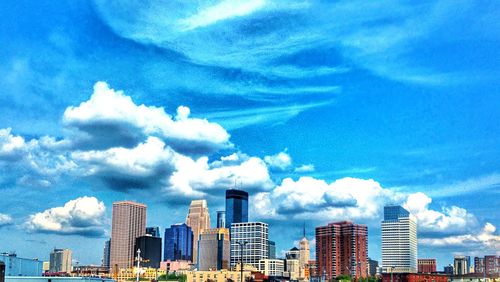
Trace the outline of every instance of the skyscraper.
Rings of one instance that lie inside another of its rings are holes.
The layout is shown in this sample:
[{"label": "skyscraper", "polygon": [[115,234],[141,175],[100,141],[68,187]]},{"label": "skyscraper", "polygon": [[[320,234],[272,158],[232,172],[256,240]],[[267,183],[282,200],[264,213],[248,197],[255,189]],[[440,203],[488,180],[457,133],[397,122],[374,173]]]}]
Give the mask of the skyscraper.
[{"label": "skyscraper", "polygon": [[454,261],[454,275],[464,275],[469,273],[470,267],[471,266],[470,261],[470,256],[455,256]]},{"label": "skyscraper", "polygon": [[201,231],[198,243],[198,270],[202,271],[213,270],[229,269],[230,252],[229,229],[223,228],[215,228],[213,229],[206,229]]},{"label": "skyscraper", "polygon": [[241,190],[231,189],[226,191],[226,228],[231,228],[232,223],[248,222],[248,193]]},{"label": "skyscraper", "polygon": [[159,237],[154,237],[148,234],[147,235],[141,236],[136,238],[134,252],[137,253],[140,248],[140,255],[143,260],[141,264],[142,266],[147,267],[156,268],[160,268],[160,264],[162,257],[161,258],[162,239]]},{"label": "skyscraper", "polygon": [[224,211],[217,211],[217,228],[225,228],[226,226],[226,212]]},{"label": "skyscraper", "polygon": [[230,258],[231,262],[231,267],[235,268],[236,264],[240,264],[241,254],[241,250],[240,243],[245,244],[243,248],[243,265],[248,264],[258,268],[260,259],[267,259],[269,254],[268,248],[269,244],[268,239],[268,224],[260,222],[242,222],[240,223],[233,223],[230,230],[231,238],[231,254]]},{"label": "skyscraper", "polygon": [[71,273],[72,269],[72,251],[69,249],[57,249],[55,248],[50,254],[50,272],[62,272]]},{"label": "skyscraper", "polygon": [[160,232],[160,228],[158,227],[147,227],[146,230],[146,234],[148,234],[154,237],[161,237]]},{"label": "skyscraper", "polygon": [[200,234],[202,230],[210,228],[210,217],[208,208],[206,200],[193,200],[190,205],[188,215],[186,220],[186,224],[191,227],[194,236],[193,243],[193,262],[197,263],[199,233]]},{"label": "skyscraper", "polygon": [[308,263],[310,259],[310,249],[309,242],[306,237],[305,231],[305,227],[304,225],[303,233],[303,237],[300,241],[299,243],[300,257],[300,266],[303,270],[305,268]]},{"label": "skyscraper", "polygon": [[317,272],[320,277],[325,276],[326,279],[333,279],[340,275],[349,275],[356,278],[363,277],[367,277],[367,269],[368,231],[366,225],[360,225],[345,221],[343,222],[331,223],[326,226],[316,227],[316,262]]},{"label": "skyscraper", "polygon": [[417,272],[417,226],[415,217],[408,212],[407,210],[400,206],[384,206],[384,219],[382,222],[382,266],[384,272],[405,273],[413,273]]},{"label": "skyscraper", "polygon": [[145,234],[146,214],[146,205],[130,201],[113,202],[112,219],[111,248],[110,257],[110,266],[112,269],[116,267],[119,269],[132,267],[134,264],[134,247],[136,238]]},{"label": "skyscraper", "polygon": [[110,248],[111,240],[107,240],[106,242],[105,240],[103,252],[102,266],[108,268],[109,270],[110,266]]},{"label": "skyscraper", "polygon": [[170,227],[165,229],[164,242],[164,260],[172,260],[170,261],[181,260],[192,261],[193,247],[193,233],[190,227],[183,223],[181,224],[175,224]]},{"label": "skyscraper", "polygon": [[269,246],[268,247],[269,257],[268,255],[269,259],[276,259],[276,243],[273,241],[269,240],[268,243]]}]

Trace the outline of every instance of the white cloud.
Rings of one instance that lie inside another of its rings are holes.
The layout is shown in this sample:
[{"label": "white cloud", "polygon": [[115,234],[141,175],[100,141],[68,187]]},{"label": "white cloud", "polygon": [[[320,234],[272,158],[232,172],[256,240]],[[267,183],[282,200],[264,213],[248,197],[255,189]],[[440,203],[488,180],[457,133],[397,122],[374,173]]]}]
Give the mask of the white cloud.
[{"label": "white cloud", "polygon": [[498,256],[500,253],[500,236],[496,232],[496,227],[490,223],[486,223],[481,231],[475,234],[467,234],[463,235],[451,236],[439,238],[425,238],[419,239],[419,243],[433,247],[464,247],[470,249],[480,250],[484,250],[484,252],[495,252]]},{"label": "white cloud", "polygon": [[68,107],[64,113],[63,122],[71,129],[77,129],[74,137],[78,147],[82,145],[91,146],[101,146],[100,148],[123,146],[131,147],[144,140],[148,136],[155,136],[160,138],[167,144],[179,152],[197,154],[211,153],[220,149],[230,147],[229,135],[223,127],[218,124],[209,122],[205,119],[189,118],[190,109],[182,105],[178,108],[176,117],[172,118],[160,107],[137,105],[132,101],[131,97],[127,96],[121,91],[112,90],[105,82],[97,82],[94,86],[94,91],[90,99],[76,107]]},{"label": "white cloud", "polygon": [[224,0],[215,5],[203,8],[197,11],[197,13],[187,18],[178,21],[181,30],[185,31],[207,26],[215,23],[219,21],[250,14],[264,7],[266,0]]},{"label": "white cloud", "polygon": [[299,166],[301,167],[296,167],[294,171],[298,173],[313,172],[315,170],[315,166],[313,164],[309,164],[305,165],[306,164]]},{"label": "white cloud", "polygon": [[0,227],[11,224],[13,221],[11,216],[6,214],[0,213]]},{"label": "white cloud", "polygon": [[24,138],[20,136],[15,136],[11,134],[11,128],[6,128],[4,129],[0,129],[0,159],[15,158],[22,154],[26,144]]},{"label": "white cloud", "polygon": [[64,206],[51,208],[39,213],[31,215],[26,223],[27,228],[30,232],[51,233],[66,235],[101,236],[105,233],[104,227],[105,209],[104,203],[93,197],[84,196],[67,202]]},{"label": "white cloud", "polygon": [[464,209],[456,206],[447,207],[443,207],[441,212],[429,209],[429,204],[433,201],[430,197],[420,191],[409,195],[404,205],[412,214],[416,216],[419,226],[422,231],[455,232],[462,232],[468,229],[477,227],[477,219],[471,214]]},{"label": "white cloud", "polygon": [[292,159],[289,154],[285,151],[279,153],[275,155],[267,156],[264,157],[264,161],[268,164],[271,169],[275,169],[284,171],[292,165]]}]

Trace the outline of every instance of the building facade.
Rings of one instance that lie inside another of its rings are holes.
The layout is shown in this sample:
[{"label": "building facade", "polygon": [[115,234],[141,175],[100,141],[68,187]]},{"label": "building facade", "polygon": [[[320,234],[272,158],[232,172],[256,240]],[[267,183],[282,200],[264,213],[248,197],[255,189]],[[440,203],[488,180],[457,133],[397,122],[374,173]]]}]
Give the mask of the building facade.
[{"label": "building facade", "polygon": [[[231,264],[231,268],[235,268],[240,262],[241,258],[243,259],[243,265],[248,264],[258,269],[260,259],[268,259],[269,252],[268,249],[269,244],[268,240],[268,224],[260,222],[243,222],[241,223],[233,223],[230,230],[231,246],[231,252],[230,256]],[[246,242],[243,248],[243,255],[242,257],[240,243]]]},{"label": "building facade", "polygon": [[192,228],[193,236],[193,262],[197,262],[198,248],[198,242],[200,233],[205,229],[210,229],[210,217],[208,208],[206,200],[193,200],[190,205],[188,213],[186,220],[186,225]]},{"label": "building facade", "polygon": [[104,244],[103,253],[102,266],[109,269],[110,267],[110,252],[111,240],[106,240]]},{"label": "building facade", "polygon": [[417,264],[417,258],[418,254],[417,247],[417,227],[416,218],[401,206],[384,206],[384,219],[382,222],[382,264],[384,272],[403,273],[416,273],[418,269]]},{"label": "building facade", "polygon": [[146,234],[149,235],[153,236],[154,237],[161,237],[160,230],[160,228],[158,227],[146,227]]},{"label": "building facade", "polygon": [[355,224],[351,222],[344,221],[344,222],[331,223],[326,226],[316,227],[316,264],[318,275],[327,279],[333,279],[340,275],[349,275],[356,278],[367,277],[367,267],[368,233],[367,226]]},{"label": "building facade", "polygon": [[225,228],[216,228],[212,229],[206,229],[201,231],[198,243],[198,270],[203,271],[214,270],[229,269],[230,255],[230,250],[229,229]]},{"label": "building facade", "polygon": [[470,260],[470,256],[455,256],[454,261],[454,265],[453,270],[454,270],[453,274],[458,276],[465,275],[470,273],[470,265],[471,267]]},{"label": "building facade", "polygon": [[285,264],[284,260],[280,259],[263,259],[259,261],[259,265],[258,270],[265,275],[270,276],[279,277],[283,276],[283,274],[285,270]]},{"label": "building facade", "polygon": [[373,277],[377,276],[379,274],[378,272],[379,264],[377,260],[375,260],[368,258],[368,276]]},{"label": "building facade", "polygon": [[487,256],[480,258],[482,257],[475,257],[474,260],[474,272],[477,274],[485,274],[485,276],[492,277],[498,277],[500,273],[500,256],[488,255]]},{"label": "building facade", "polygon": [[269,240],[268,243],[269,243],[268,247],[269,255],[268,254],[269,259],[276,259],[276,243],[273,241]]},{"label": "building facade", "polygon": [[418,259],[418,273],[435,273],[437,270],[436,259]]},{"label": "building facade", "polygon": [[5,267],[4,272],[4,276],[42,276],[43,262],[36,259],[30,259],[22,258],[18,257],[15,253],[0,253],[0,262],[3,262]]},{"label": "building facade", "polygon": [[226,212],[224,211],[217,211],[217,228],[226,228]]},{"label": "building facade", "polygon": [[71,273],[72,271],[72,251],[69,249],[57,249],[55,248],[50,254],[50,267],[49,271],[53,273],[58,272],[62,272]]},{"label": "building facade", "polygon": [[110,253],[110,267],[114,269],[128,268],[134,266],[134,247],[136,238],[145,234],[146,216],[146,205],[130,201],[113,202],[112,217],[111,250]]},{"label": "building facade", "polygon": [[169,260],[173,261],[180,260],[188,261],[192,261],[193,247],[193,233],[190,227],[185,224],[175,224],[168,228],[165,229],[164,242],[164,259],[165,261]]},{"label": "building facade", "polygon": [[226,228],[231,228],[232,223],[241,223],[248,222],[248,193],[244,191],[240,190],[232,189],[228,189],[230,190],[226,190]]},{"label": "building facade", "polygon": [[384,273],[382,277],[382,282],[448,282],[448,276],[446,275],[439,274],[407,273]]},{"label": "building facade", "polygon": [[218,271],[189,271],[185,272],[186,276],[186,281],[193,282],[208,282],[206,281],[220,282],[235,281],[233,282],[244,281],[249,281],[253,274],[249,271],[243,271],[243,280],[241,277],[241,271],[236,271],[220,270]]},{"label": "building facade", "polygon": [[141,236],[136,238],[135,247],[135,254],[140,249],[140,255],[142,259],[141,266],[149,268],[160,268],[160,263],[162,259],[161,253],[162,245],[162,239],[159,237],[154,237],[148,234],[148,235]]}]

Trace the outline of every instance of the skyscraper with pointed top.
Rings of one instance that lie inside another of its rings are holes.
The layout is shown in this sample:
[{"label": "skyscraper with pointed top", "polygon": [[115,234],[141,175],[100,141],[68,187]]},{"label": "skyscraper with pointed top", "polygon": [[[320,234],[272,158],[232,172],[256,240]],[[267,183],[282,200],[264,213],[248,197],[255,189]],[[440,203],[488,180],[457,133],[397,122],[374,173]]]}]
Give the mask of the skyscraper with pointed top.
[{"label": "skyscraper with pointed top", "polygon": [[305,270],[308,266],[308,265],[310,258],[310,246],[307,238],[306,237],[305,224],[304,222],[303,229],[303,236],[299,243],[299,261],[301,272],[301,277],[305,277]]}]

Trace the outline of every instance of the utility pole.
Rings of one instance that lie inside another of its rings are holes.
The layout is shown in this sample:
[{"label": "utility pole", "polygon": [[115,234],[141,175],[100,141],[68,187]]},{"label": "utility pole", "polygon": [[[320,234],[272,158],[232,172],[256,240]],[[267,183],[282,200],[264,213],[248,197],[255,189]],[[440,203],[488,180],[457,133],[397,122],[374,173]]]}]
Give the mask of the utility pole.
[{"label": "utility pole", "polygon": [[237,243],[240,247],[240,272],[241,282],[243,282],[243,251],[245,246],[248,242],[244,241],[246,242],[237,242]]},{"label": "utility pole", "polygon": [[140,278],[140,261],[141,259],[140,254],[141,252],[139,248],[137,251],[137,256],[136,261],[137,259],[136,275],[136,282],[139,282]]}]

